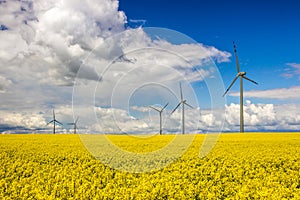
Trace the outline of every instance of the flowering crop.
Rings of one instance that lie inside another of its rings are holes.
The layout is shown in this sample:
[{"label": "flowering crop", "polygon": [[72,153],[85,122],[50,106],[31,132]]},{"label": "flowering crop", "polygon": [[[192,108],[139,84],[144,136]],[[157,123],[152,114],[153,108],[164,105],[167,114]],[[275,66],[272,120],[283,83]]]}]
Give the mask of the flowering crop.
[{"label": "flowering crop", "polygon": [[[0,199],[14,199],[18,198],[25,199],[300,199],[300,134],[294,133],[277,133],[271,134],[257,133],[255,134],[222,134],[213,150],[205,158],[199,158],[198,153],[205,135],[197,135],[188,150],[176,161],[160,170],[148,173],[129,173],[110,168],[93,157],[86,149],[77,135],[0,135]],[[110,136],[111,141],[125,150],[143,153],[156,150],[171,141],[174,137],[173,135],[152,136],[148,139],[136,139],[124,140],[124,136]]]}]

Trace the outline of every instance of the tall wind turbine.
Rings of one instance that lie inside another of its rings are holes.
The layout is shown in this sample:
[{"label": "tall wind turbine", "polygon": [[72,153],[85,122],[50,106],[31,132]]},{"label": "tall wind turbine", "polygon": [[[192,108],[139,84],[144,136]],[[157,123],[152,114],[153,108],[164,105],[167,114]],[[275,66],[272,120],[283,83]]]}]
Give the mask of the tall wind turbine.
[{"label": "tall wind turbine", "polygon": [[76,134],[77,127],[77,123],[79,119],[79,117],[77,117],[75,121],[72,123],[68,123],[68,125],[74,125],[74,134]]},{"label": "tall wind turbine", "polygon": [[185,120],[184,115],[185,105],[190,106],[188,107],[194,108],[190,105],[189,105],[183,97],[182,89],[181,85],[181,81],[180,84],[180,93],[181,101],[179,103],[171,113],[172,114],[181,104],[182,108],[182,125],[181,123],[182,127],[182,134],[185,134]]},{"label": "tall wind turbine", "polygon": [[64,125],[62,123],[56,120],[55,115],[54,108],[53,111],[53,120],[51,120],[51,121],[47,123],[47,125],[51,123],[53,123],[53,134],[55,134],[55,130],[56,124],[57,123],[61,125]]},{"label": "tall wind turbine", "polygon": [[160,110],[154,107],[150,106],[149,107],[157,111],[158,113],[159,111],[160,123],[160,135],[162,135],[162,113],[165,108],[166,108],[169,103],[167,103],[164,107],[160,109]]},{"label": "tall wind turbine", "polygon": [[241,72],[240,69],[237,52],[235,43],[233,42],[234,47],[234,51],[236,62],[237,72],[238,72],[237,74],[227,89],[223,95],[223,98],[231,88],[237,79],[240,78],[240,132],[243,133],[244,131],[244,125],[243,108],[243,79],[245,79],[255,84],[259,84],[258,83],[254,81],[247,77],[246,76],[246,72]]}]

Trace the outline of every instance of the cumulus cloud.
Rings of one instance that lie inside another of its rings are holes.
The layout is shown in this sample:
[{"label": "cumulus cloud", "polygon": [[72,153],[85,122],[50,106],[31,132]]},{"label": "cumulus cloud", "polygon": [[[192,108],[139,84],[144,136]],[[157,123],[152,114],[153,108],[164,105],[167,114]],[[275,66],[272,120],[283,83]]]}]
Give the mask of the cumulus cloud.
[{"label": "cumulus cloud", "polygon": [[[108,108],[94,107],[93,109],[96,115],[90,115],[87,107],[77,107],[77,113],[80,113],[77,132],[82,133],[106,133],[157,134],[159,130],[159,116],[157,112],[150,110],[146,107],[142,107],[134,106],[133,109],[144,114],[137,117],[132,113],[127,110],[116,108]],[[247,100],[244,109],[245,131],[269,131],[296,130],[300,130],[300,106],[297,104],[285,104],[281,105],[267,104],[255,104]],[[185,111],[185,123],[186,133],[196,133],[220,131],[239,131],[239,104],[232,104],[225,107],[225,110],[204,110],[187,108]],[[44,112],[38,112],[37,108],[36,110],[17,112],[1,111],[0,120],[0,130],[8,134],[4,127],[16,127],[11,132],[18,132],[23,129],[28,131],[41,133],[42,132],[52,133],[52,124],[46,126],[47,122],[52,121],[52,110],[49,109]],[[77,118],[77,114],[73,116],[73,110],[71,106],[62,106],[55,107],[56,119],[64,124],[61,126],[57,126],[57,133],[73,133],[73,127],[67,124]],[[163,112],[163,133],[181,133],[181,110],[180,108],[171,115],[172,106]]]},{"label": "cumulus cloud", "polygon": [[26,128],[31,129],[37,128],[44,127],[46,123],[44,117],[43,119],[43,115],[38,113],[31,113],[17,112],[19,113],[11,112],[7,112],[1,111],[1,116],[6,116],[0,118],[0,124],[3,124],[8,125],[14,127],[22,127]]},{"label": "cumulus cloud", "polygon": [[[50,88],[55,88],[57,96],[64,96],[56,86],[72,86],[76,78],[86,80],[98,81],[102,79],[101,75],[112,60],[122,57],[121,61],[132,61],[130,62],[116,62],[115,67],[111,67],[106,74],[105,80],[110,84],[114,77],[126,74],[135,67],[141,65],[148,67],[139,70],[135,77],[141,78],[140,74],[145,73],[148,79],[159,76],[161,79],[176,80],[178,76],[177,72],[169,74],[167,70],[162,70],[158,67],[154,68],[152,73],[149,73],[149,66],[159,65],[173,68],[191,81],[203,80],[214,72],[211,68],[198,69],[199,73],[195,73],[195,65],[201,65],[211,57],[218,61],[228,61],[230,54],[202,44],[174,44],[163,38],[152,38],[140,28],[136,29],[124,29],[127,22],[126,14],[118,9],[118,1],[105,0],[97,1],[93,0],[79,1],[64,0],[60,1],[51,0],[23,1],[11,0],[13,1],[2,1],[0,7],[0,23],[2,27],[0,33],[1,37],[0,60],[5,68],[0,69],[1,76],[12,81],[16,93],[26,89],[23,85],[33,86],[37,84]],[[148,51],[137,51],[137,49],[147,49],[153,49]],[[130,82],[140,82],[132,78]],[[132,66],[133,61],[137,61],[136,65]],[[167,49],[169,53],[161,53]],[[136,51],[131,56],[130,51]],[[89,54],[89,60],[86,59]]]},{"label": "cumulus cloud", "polygon": [[[101,43],[103,39],[124,30],[124,24],[126,21],[126,16],[122,11],[118,11],[118,1],[70,1],[66,0],[62,1],[11,1],[2,1],[0,7],[1,14],[0,23],[8,29],[0,32],[1,38],[0,60],[5,64],[9,66],[11,71],[16,73],[20,73],[24,76],[24,71],[31,71],[31,78],[39,82],[46,82],[59,85],[72,83],[82,61],[91,50],[97,45]],[[95,78],[87,75],[85,78]]]},{"label": "cumulus cloud", "polygon": [[151,132],[152,129],[149,127],[148,123],[146,123],[145,119],[138,119],[130,115],[129,114],[126,110],[114,108],[102,108],[98,107],[97,109],[96,107],[96,113],[99,117],[98,125],[94,126],[95,127],[97,131],[95,132],[108,133],[146,133]]},{"label": "cumulus cloud", "polygon": [[[250,102],[252,101],[247,100],[245,105],[244,106],[244,116],[245,126],[256,127],[270,126],[276,124],[275,112],[273,104],[254,104]],[[239,126],[240,122],[240,105],[231,103],[228,107],[226,104],[226,121],[229,126]]]},{"label": "cumulus cloud", "polygon": [[[258,90],[246,91],[244,92],[244,96],[250,98],[255,98],[274,99],[282,99],[280,100],[289,99],[300,99],[300,86],[292,86],[294,87],[284,88],[278,88],[266,90]],[[239,92],[233,92],[228,95],[232,96],[238,96],[240,95]]]},{"label": "cumulus cloud", "polygon": [[[26,71],[34,71],[34,77],[40,82],[61,85],[71,85],[84,59],[93,51],[99,61],[97,66],[90,65],[88,68],[82,65],[82,70],[95,71],[95,67],[104,66],[116,57],[123,55],[125,51],[133,49],[149,47],[157,48],[170,49],[188,59],[194,65],[200,64],[201,60],[213,57],[218,61],[227,61],[230,54],[220,51],[214,47],[210,47],[199,44],[190,44],[174,45],[164,40],[152,40],[140,29],[129,31],[120,37],[106,39],[125,30],[125,24],[127,20],[124,12],[118,10],[118,1],[103,0],[99,1],[88,0],[86,1],[77,1],[65,0],[63,1],[5,1],[0,4],[1,16],[0,23],[9,29],[1,32],[1,43],[0,60],[11,66],[11,71],[18,69],[19,73]],[[163,64],[165,62],[172,67],[181,65],[176,60],[172,63],[168,63],[169,58],[163,55],[148,55],[139,59],[142,60],[148,59],[151,57]],[[101,78],[88,76],[79,77],[81,78],[98,80]],[[94,76],[99,75],[94,72]]]},{"label": "cumulus cloud", "polygon": [[[271,131],[294,130],[299,130],[300,126],[300,106],[297,104],[285,104],[281,105],[267,104],[255,104],[248,100],[247,99],[244,108],[244,113],[245,131]],[[185,127],[187,133],[195,133],[221,131],[239,131],[240,117],[239,119],[240,108],[239,104],[230,103],[230,105],[226,105],[224,111],[223,109],[215,110],[195,109],[187,108],[185,111]],[[116,129],[108,129],[112,127],[118,127],[124,130],[140,133],[156,133],[159,129],[159,116],[157,112],[150,110],[146,107],[136,107],[135,105],[134,109],[145,113],[142,118],[137,119],[129,115],[128,111],[119,109],[99,109],[99,119],[107,122],[108,123],[102,122],[101,130],[105,130],[116,131]],[[163,111],[163,133],[181,133],[181,112],[180,108],[171,115],[171,107]],[[108,113],[113,114],[118,117],[109,116]],[[109,124],[113,121],[116,124]],[[136,127],[133,131],[132,127]]]},{"label": "cumulus cloud", "polygon": [[[300,106],[297,104],[278,104],[280,105],[272,104],[254,104],[248,100],[244,106],[244,115],[245,129],[249,131],[256,131],[267,130],[272,131],[272,130],[276,131],[285,130],[299,130],[300,126],[300,114],[299,110]],[[233,103],[226,107],[226,114],[224,130],[231,131],[233,130],[238,131],[239,129],[239,104],[233,104]]]}]

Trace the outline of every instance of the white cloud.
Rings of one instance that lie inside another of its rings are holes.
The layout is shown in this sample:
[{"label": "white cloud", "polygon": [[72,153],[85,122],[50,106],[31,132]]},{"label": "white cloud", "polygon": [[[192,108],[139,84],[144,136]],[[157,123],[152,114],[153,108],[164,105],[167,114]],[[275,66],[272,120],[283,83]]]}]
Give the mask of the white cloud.
[{"label": "white cloud", "polygon": [[[103,108],[97,107],[93,108],[97,115],[91,115],[87,107],[77,107],[77,112],[74,117],[77,118],[79,112],[78,128],[77,132],[82,133],[138,133],[143,134],[152,133],[158,133],[159,129],[159,116],[157,112],[149,110],[145,107],[140,108],[135,105],[134,109],[145,114],[138,118],[133,116],[126,110],[114,108]],[[285,104],[281,105],[265,104],[254,104],[247,100],[244,109],[245,131],[261,131],[300,130],[300,105],[296,104]],[[224,119],[224,110],[214,110],[216,111],[193,109],[189,108],[185,110],[185,124],[187,133],[194,133],[220,130],[223,123],[224,123],[223,131],[239,131],[239,104],[231,104],[225,107],[226,114]],[[52,124],[46,125],[52,118],[52,110],[49,109],[45,112],[38,112],[38,109],[34,110],[30,110],[22,112],[0,111],[0,124],[13,127],[19,127],[18,132],[22,129],[30,129],[34,132],[52,132]],[[181,133],[181,109],[177,110],[171,115],[172,106],[163,112],[163,133],[167,133],[174,132]],[[55,107],[56,119],[64,124],[63,126],[57,126],[57,133],[72,133],[74,127],[66,124],[74,121],[72,106],[62,106]]]},{"label": "white cloud", "polygon": [[6,92],[7,88],[12,84],[12,81],[0,75],[0,93],[2,93]]},{"label": "white cloud", "polygon": [[[271,104],[254,104],[247,100],[244,106],[244,114],[245,130],[251,131],[270,130],[268,131],[277,130],[300,130],[300,105],[296,104],[281,104],[277,105]],[[231,131],[239,131],[239,104],[233,104],[233,103],[226,107],[226,121],[225,125],[224,130]]]},{"label": "white cloud", "polygon": [[200,121],[202,122],[204,126],[211,127],[215,125],[216,120],[213,114],[211,113],[207,114],[201,115]]},{"label": "white cloud", "polygon": [[[0,8],[1,12],[0,23],[8,27],[8,30],[0,31],[1,37],[0,60],[5,66],[9,66],[11,73],[7,73],[6,75],[21,79],[25,78],[44,83],[61,85],[72,83],[81,62],[91,50],[105,38],[124,30],[124,24],[126,21],[126,17],[124,13],[118,10],[118,1],[110,1],[106,0],[98,1],[71,1],[67,0],[61,1],[13,1],[8,1],[2,2]],[[32,72],[29,77],[25,72]],[[77,67],[73,65],[77,63]]]},{"label": "white cloud", "polygon": [[[255,127],[260,128],[264,126],[270,126],[275,124],[276,122],[274,106],[273,104],[254,104],[247,100],[245,105],[244,106],[244,118],[245,126]],[[226,104],[226,121],[229,126],[239,126],[240,122],[240,105],[231,103],[228,107]]]},{"label": "white cloud", "polygon": [[[266,104],[255,104],[247,100],[244,106],[244,111],[245,131],[270,131],[293,130],[300,130],[300,105],[296,104],[286,104],[282,105]],[[239,104],[233,104],[225,106],[225,110],[210,110],[188,109],[185,110],[185,124],[187,133],[194,133],[219,130],[228,131],[239,131],[239,126],[240,120],[239,115],[240,109]],[[145,113],[144,117],[139,119],[133,118],[125,110],[117,109],[99,109],[99,120],[104,120],[101,123],[101,130],[116,131],[115,127],[118,127],[129,132],[148,133],[158,132],[159,128],[159,116],[157,112],[149,110],[145,107],[135,107],[134,109]],[[177,110],[172,114],[170,114],[172,108],[172,106],[163,112],[163,133],[172,132],[181,133],[181,109]],[[110,114],[114,113],[115,118]]]},{"label": "white cloud", "polygon": [[300,105],[298,104],[282,104],[284,105],[276,106],[275,109],[276,113],[277,125],[279,130],[283,130],[287,129],[294,130],[300,130]]},{"label": "white cloud", "polygon": [[[255,98],[274,99],[282,99],[280,100],[289,99],[300,99],[300,86],[292,86],[294,87],[284,88],[278,88],[266,90],[258,90],[246,91],[244,92],[244,96],[250,98]],[[238,96],[240,95],[239,92],[233,92],[228,94],[231,96]]]},{"label": "white cloud", "polygon": [[298,76],[299,81],[300,79],[300,64],[298,63],[286,63],[286,64],[288,67],[289,68],[285,68],[285,72],[282,75],[282,76],[287,78],[291,78],[295,76],[297,77]]},{"label": "white cloud", "polygon": [[4,112],[2,111],[1,113],[0,124],[11,125],[9,126],[18,127],[22,127],[31,129],[36,128],[44,127],[46,124],[45,120],[41,114],[37,113],[18,113]]},{"label": "white cloud", "polygon": [[[137,111],[144,112],[148,112],[152,109],[150,107],[146,107],[136,106],[131,106],[131,109]],[[154,106],[153,107],[160,110],[162,108]]]},{"label": "white cloud", "polygon": [[145,25],[147,21],[148,20],[142,19],[129,19],[129,26],[134,28],[135,27],[141,27]]},{"label": "white cloud", "polygon": [[[202,80],[216,72],[209,66],[197,69],[199,73],[195,73],[195,65],[207,64],[210,56],[218,61],[228,61],[230,54],[202,44],[183,43],[174,44],[162,38],[157,38],[147,35],[142,28],[128,30],[124,32],[127,19],[125,13],[119,10],[117,0],[90,0],[84,1],[64,0],[60,1],[52,0],[20,1],[12,0],[3,2],[0,6],[0,24],[9,28],[0,32],[0,61],[4,67],[0,69],[1,77],[0,87],[2,92],[9,86],[12,94],[3,94],[0,98],[8,100],[17,96],[22,96],[34,105],[43,105],[47,103],[53,105],[62,103],[66,97],[70,98],[72,91],[71,87],[68,92],[65,86],[72,86],[76,77],[78,84],[81,80],[84,84],[89,84],[89,80],[94,81],[101,80],[101,75],[111,61],[119,56],[123,56],[123,62],[117,62],[110,67],[104,75],[103,84],[107,86],[105,90],[103,99],[107,101],[110,96],[110,92],[114,83],[127,74],[122,83],[125,92],[131,83],[140,84],[149,80],[154,81],[176,81],[176,85],[179,78],[185,77],[186,80],[193,81]],[[20,100],[11,101],[10,107],[21,106]],[[124,62],[127,59],[135,62]],[[138,66],[137,70],[131,71]],[[6,103],[5,108],[10,105]],[[25,94],[29,92],[30,96]],[[89,55],[88,60],[85,58]]]}]

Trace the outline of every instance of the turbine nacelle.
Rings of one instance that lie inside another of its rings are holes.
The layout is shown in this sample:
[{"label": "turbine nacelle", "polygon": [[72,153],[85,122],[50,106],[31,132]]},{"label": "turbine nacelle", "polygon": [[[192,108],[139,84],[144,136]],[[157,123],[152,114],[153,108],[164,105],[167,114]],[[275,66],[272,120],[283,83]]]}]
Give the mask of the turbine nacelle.
[{"label": "turbine nacelle", "polygon": [[239,72],[238,74],[239,76],[243,76],[246,75],[246,72]]}]

